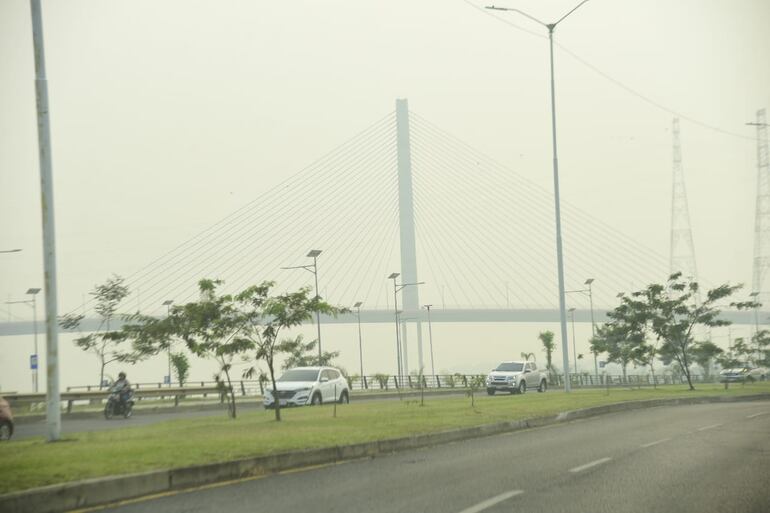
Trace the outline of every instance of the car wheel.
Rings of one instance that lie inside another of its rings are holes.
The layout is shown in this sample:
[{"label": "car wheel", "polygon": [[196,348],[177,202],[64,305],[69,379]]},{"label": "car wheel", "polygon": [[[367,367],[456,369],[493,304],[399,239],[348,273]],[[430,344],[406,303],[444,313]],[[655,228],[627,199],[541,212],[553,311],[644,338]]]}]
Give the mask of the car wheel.
[{"label": "car wheel", "polygon": [[11,423],[7,421],[3,421],[5,422],[0,423],[0,441],[5,441],[10,439],[13,433],[13,427]]},{"label": "car wheel", "polygon": [[495,395],[495,390],[493,389],[487,389],[487,391],[488,395],[492,396]]},{"label": "car wheel", "polygon": [[540,384],[537,390],[538,392],[542,393],[546,391],[547,389],[547,385],[546,380],[541,380]]},{"label": "car wheel", "polygon": [[518,393],[521,394],[525,394],[527,389],[526,382],[524,381],[522,381],[519,385],[518,389]]},{"label": "car wheel", "polygon": [[350,401],[348,392],[347,391],[343,391],[338,401],[339,404],[349,404]]},{"label": "car wheel", "polygon": [[312,398],[311,403],[312,406],[321,405],[322,403],[322,399],[320,393],[315,393]]}]

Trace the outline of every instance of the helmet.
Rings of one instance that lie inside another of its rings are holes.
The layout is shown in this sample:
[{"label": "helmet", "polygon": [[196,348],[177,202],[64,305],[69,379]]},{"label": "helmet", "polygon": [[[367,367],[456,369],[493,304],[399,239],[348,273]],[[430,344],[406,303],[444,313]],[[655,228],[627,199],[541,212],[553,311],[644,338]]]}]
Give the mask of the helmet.
[{"label": "helmet", "polygon": [[120,380],[121,379],[125,379],[126,377],[126,373],[121,371],[118,376]]}]

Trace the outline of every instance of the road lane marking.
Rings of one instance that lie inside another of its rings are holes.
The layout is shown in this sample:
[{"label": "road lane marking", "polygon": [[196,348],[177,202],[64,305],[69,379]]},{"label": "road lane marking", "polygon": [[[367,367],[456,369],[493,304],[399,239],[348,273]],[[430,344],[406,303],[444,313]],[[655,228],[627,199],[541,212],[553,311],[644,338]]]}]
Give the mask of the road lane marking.
[{"label": "road lane marking", "polygon": [[703,431],[715,428],[724,425],[720,423],[719,424],[715,424],[698,428],[697,427],[697,431]]},{"label": "road lane marking", "polygon": [[761,412],[750,415],[749,415],[745,418],[750,419],[755,418],[763,415],[767,415],[769,412]]},{"label": "road lane marking", "polygon": [[612,458],[608,457],[604,457],[606,458],[599,459],[581,466],[570,469],[569,472],[576,473],[610,461]]},{"label": "road lane marking", "polygon": [[463,510],[459,513],[478,513],[512,497],[523,494],[525,492],[522,490],[512,490],[514,491],[507,492],[491,498],[466,509]]},{"label": "road lane marking", "polygon": [[646,448],[651,447],[658,444],[666,442],[671,440],[671,438],[665,438],[659,440],[640,445],[641,448]]}]

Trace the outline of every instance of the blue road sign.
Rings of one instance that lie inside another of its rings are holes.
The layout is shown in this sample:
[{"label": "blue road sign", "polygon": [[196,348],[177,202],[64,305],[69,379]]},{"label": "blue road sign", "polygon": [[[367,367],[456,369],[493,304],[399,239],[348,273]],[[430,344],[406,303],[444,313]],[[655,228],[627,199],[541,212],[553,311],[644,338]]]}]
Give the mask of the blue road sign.
[{"label": "blue road sign", "polygon": [[604,361],[599,361],[599,368],[604,368],[606,364],[606,362]]},{"label": "blue road sign", "polygon": [[39,369],[38,368],[38,355],[34,354],[30,356],[30,369],[35,370]]}]

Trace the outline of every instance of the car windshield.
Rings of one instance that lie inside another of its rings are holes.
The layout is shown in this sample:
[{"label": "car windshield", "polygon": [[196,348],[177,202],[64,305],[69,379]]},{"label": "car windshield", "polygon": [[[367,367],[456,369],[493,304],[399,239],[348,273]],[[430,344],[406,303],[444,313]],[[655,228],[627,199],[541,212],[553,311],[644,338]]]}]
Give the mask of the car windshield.
[{"label": "car windshield", "polygon": [[518,372],[522,371],[523,367],[523,363],[515,362],[503,362],[494,370],[499,371],[514,372]]},{"label": "car windshield", "polygon": [[318,370],[297,369],[293,370],[290,370],[284,373],[277,381],[284,382],[291,382],[316,381],[318,374]]}]

